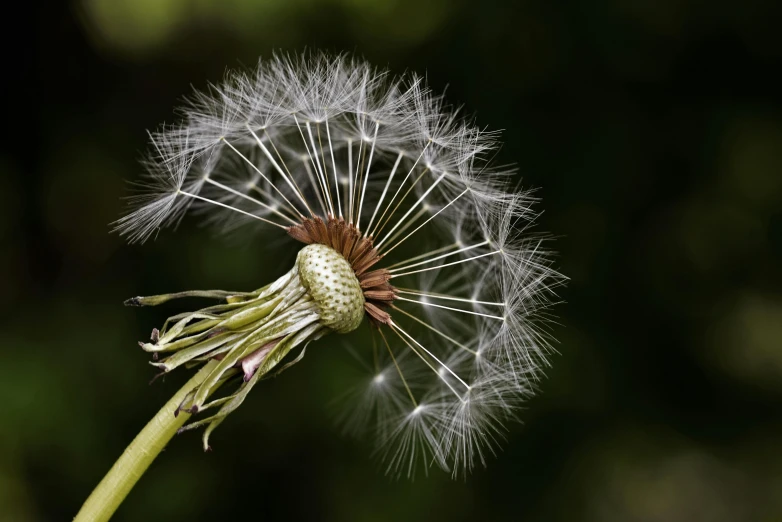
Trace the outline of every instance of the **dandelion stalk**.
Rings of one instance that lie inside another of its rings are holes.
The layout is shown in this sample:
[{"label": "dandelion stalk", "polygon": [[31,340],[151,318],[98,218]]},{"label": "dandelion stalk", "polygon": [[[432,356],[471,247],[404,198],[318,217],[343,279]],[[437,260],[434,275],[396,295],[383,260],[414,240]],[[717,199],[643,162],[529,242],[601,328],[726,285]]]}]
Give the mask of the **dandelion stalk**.
[{"label": "dandelion stalk", "polygon": [[[205,426],[202,437],[204,450],[215,428],[237,409],[257,382],[300,361],[308,344],[329,333],[348,334],[367,322],[376,341],[356,353],[370,358],[368,379],[348,394],[345,423],[349,431],[370,431],[391,475],[412,475],[435,464],[457,476],[486,461],[541,375],[551,348],[549,309],[564,278],[553,269],[546,236],[529,234],[536,217],[533,194],[509,186],[509,171],[493,168],[487,158],[498,148],[497,136],[463,119],[415,75],[394,79],[362,62],[315,53],[296,59],[277,57],[250,73],[232,73],[209,93],[197,93],[183,111],[184,123],[151,134],[152,151],[146,163],[147,175],[130,201],[134,209],[115,223],[115,230],[133,242],[143,242],[167,226],[176,226],[192,208],[227,234],[250,223],[279,238],[266,252],[273,259],[282,251],[298,252],[294,266],[276,280],[253,292],[193,291],[127,300],[133,306],[161,305],[175,298],[215,298],[220,303],[169,318],[142,346],[163,373],[204,364],[195,381],[158,415],[183,415],[152,423],[165,428],[161,438],[132,444],[149,462],[173,433]],[[131,473],[131,478],[106,479],[88,502],[116,506],[137,477],[133,458],[124,456],[109,476]],[[240,386],[228,395],[209,399],[216,389],[235,377]],[[183,414],[214,412],[185,425]],[[115,495],[106,492],[114,483],[123,484]]]},{"label": "dandelion stalk", "polygon": [[217,363],[216,359],[203,366],[156,414],[134,439],[87,499],[73,522],[101,522],[109,520],[136,483],[178,430],[189,418],[191,414],[185,413],[175,416],[175,412],[191,390],[201,384]]}]

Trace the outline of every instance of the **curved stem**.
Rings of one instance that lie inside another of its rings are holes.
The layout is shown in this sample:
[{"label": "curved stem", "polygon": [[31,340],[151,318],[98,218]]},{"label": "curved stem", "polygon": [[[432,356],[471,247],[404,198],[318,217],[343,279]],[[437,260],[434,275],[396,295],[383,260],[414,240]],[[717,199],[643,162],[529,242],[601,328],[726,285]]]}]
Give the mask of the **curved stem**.
[{"label": "curved stem", "polygon": [[215,360],[211,360],[172,397],[149,422],[130,444],[88,498],[75,518],[73,522],[101,522],[108,521],[138,480],[176,432],[191,416],[184,411],[175,417],[174,412],[189,392],[204,381],[214,367],[219,363]]}]

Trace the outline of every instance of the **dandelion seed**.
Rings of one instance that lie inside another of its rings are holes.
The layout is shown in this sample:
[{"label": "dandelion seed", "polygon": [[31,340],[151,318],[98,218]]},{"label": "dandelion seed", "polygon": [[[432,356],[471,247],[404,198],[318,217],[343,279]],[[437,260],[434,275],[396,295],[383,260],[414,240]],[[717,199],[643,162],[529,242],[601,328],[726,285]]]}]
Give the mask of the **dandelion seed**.
[{"label": "dandelion seed", "polygon": [[[565,279],[552,269],[546,237],[528,233],[536,218],[533,195],[510,189],[510,171],[493,168],[488,159],[498,146],[497,135],[475,127],[413,74],[397,78],[357,60],[314,53],[294,58],[278,56],[249,73],[233,73],[207,93],[196,93],[182,111],[183,123],[151,134],[152,152],[145,163],[149,172],[130,201],[134,209],[114,225],[130,242],[144,242],[167,226],[176,226],[189,210],[226,230],[252,224],[279,238],[287,234],[287,248],[298,252],[294,266],[283,276],[252,292],[201,291],[132,299],[134,305],[152,305],[191,295],[215,298],[219,304],[172,317],[141,347],[158,358],[153,364],[165,372],[213,361],[209,375],[187,395],[177,410],[208,415],[184,427],[183,431],[206,425],[202,442],[207,449],[211,433],[265,376],[278,373],[302,359],[305,345],[329,333],[348,334],[367,322],[375,333],[375,345],[357,351],[371,360],[366,380],[349,395],[356,404],[344,418],[351,431],[372,432],[389,474],[412,475],[418,467],[440,466],[457,476],[486,461],[501,441],[505,424],[515,418],[520,402],[530,395],[551,350],[549,309],[557,300],[555,290]],[[239,386],[227,395],[209,400],[214,390],[235,379]],[[283,363],[298,347],[302,349],[297,359]]]}]

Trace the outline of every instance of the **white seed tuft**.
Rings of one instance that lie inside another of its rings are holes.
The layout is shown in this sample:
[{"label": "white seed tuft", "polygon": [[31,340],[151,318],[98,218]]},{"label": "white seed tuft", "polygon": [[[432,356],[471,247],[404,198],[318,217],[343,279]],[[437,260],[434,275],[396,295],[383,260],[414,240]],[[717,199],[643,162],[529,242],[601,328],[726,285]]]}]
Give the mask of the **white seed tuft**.
[{"label": "white seed tuft", "polygon": [[[397,77],[350,57],[312,53],[297,57],[277,56],[250,71],[233,72],[207,92],[194,94],[182,112],[183,124],[152,133],[152,150],[140,195],[130,200],[135,209],[116,223],[116,229],[131,241],[145,241],[167,225],[176,226],[190,208],[225,232],[250,223],[281,239],[278,248],[299,249],[300,243],[283,243],[286,229],[308,219],[342,218],[374,242],[382,261],[373,268],[387,268],[398,297],[387,310],[393,320],[373,331],[374,343],[360,351],[367,359],[367,376],[350,396],[354,402],[345,418],[352,431],[372,429],[389,473],[413,475],[415,468],[436,464],[456,475],[484,462],[502,437],[503,426],[516,417],[521,401],[530,395],[552,351],[551,308],[559,299],[555,292],[565,279],[553,269],[548,237],[530,232],[538,213],[534,193],[517,189],[512,170],[494,168],[488,161],[498,147],[498,134],[479,128],[427,88],[422,78],[412,73]],[[331,248],[312,244],[302,249],[297,260],[301,279],[320,308],[320,321],[339,333],[354,330],[363,318],[364,298],[348,262]]]}]

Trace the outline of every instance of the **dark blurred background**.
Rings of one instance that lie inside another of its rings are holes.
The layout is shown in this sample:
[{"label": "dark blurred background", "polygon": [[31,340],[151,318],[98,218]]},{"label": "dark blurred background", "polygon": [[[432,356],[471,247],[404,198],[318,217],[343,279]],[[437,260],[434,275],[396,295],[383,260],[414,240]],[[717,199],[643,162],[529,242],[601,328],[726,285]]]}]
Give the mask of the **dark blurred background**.
[{"label": "dark blurred background", "polygon": [[589,2],[420,0],[85,0],[42,5],[22,17],[6,16],[3,74],[5,135],[0,162],[0,521],[68,521],[129,441],[183,381],[184,373],[147,386],[154,371],[136,345],[173,310],[123,308],[125,297],[194,288],[253,289],[285,269],[257,234],[242,242],[215,237],[190,221],[143,246],[128,246],[107,227],[121,213],[126,180],[137,180],[147,129],[172,120],[182,95],[220,79],[227,67],[250,66],[274,50],[297,51],[305,47],[357,53],[377,65],[425,73],[431,85],[476,114],[479,125],[505,130],[499,163],[516,162],[525,185],[540,187],[543,214],[539,228],[556,234],[560,270],[571,278],[560,307],[559,350],[538,397],[528,403],[521,425],[512,426],[501,453],[463,482],[437,471],[413,481],[386,479],[366,444],[343,438],[333,424],[333,399],[338,396],[352,359],[335,343],[323,341],[296,369],[259,387],[212,437],[214,453],[202,454],[198,434],[176,437],[119,510],[114,520],[192,520],[453,521],[457,520],[594,521],[782,521],[782,54],[782,2],[672,0],[597,0]]}]

